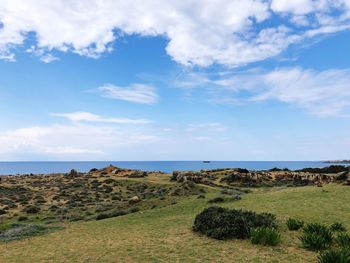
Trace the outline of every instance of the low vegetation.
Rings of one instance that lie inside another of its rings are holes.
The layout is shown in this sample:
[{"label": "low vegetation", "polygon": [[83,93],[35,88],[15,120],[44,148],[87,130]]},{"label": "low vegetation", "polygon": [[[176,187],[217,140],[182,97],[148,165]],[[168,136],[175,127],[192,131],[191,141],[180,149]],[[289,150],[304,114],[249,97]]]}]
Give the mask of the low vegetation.
[{"label": "low vegetation", "polygon": [[257,244],[267,246],[275,246],[279,243],[281,238],[280,234],[275,228],[267,227],[258,227],[260,228],[253,229],[250,233],[250,239],[252,244]]},{"label": "low vegetation", "polygon": [[[350,192],[343,179],[349,177],[345,170],[331,175],[308,171],[297,172],[286,169],[272,169],[268,171],[250,171],[243,169],[219,169],[196,172],[179,172],[172,175],[123,169],[110,166],[103,169],[93,169],[88,173],[71,172],[66,174],[15,176],[3,177],[0,186],[0,237],[1,262],[27,262],[29,257],[33,262],[113,262],[117,259],[127,262],[233,262],[262,262],[347,262],[346,253],[349,249],[350,237],[346,231],[350,226],[350,214],[343,211],[350,211]],[[339,171],[336,167],[321,171]],[[31,237],[29,242],[25,239]]]},{"label": "low vegetation", "polygon": [[339,235],[336,240],[337,245],[342,248],[350,250],[350,235],[348,234],[343,233]]},{"label": "low vegetation", "polygon": [[303,235],[300,237],[303,247],[312,250],[322,250],[328,248],[331,244],[333,240],[333,235],[331,231],[327,226],[317,223],[311,223],[306,225],[303,229]]},{"label": "low vegetation", "polygon": [[304,221],[293,218],[289,218],[286,223],[289,230],[294,231],[296,231],[302,228],[304,224]]},{"label": "low vegetation", "polygon": [[336,222],[332,224],[331,223],[330,229],[331,231],[336,232],[345,232],[346,230],[345,226],[341,223],[340,222]]},{"label": "low vegetation", "polygon": [[216,239],[227,239],[231,238],[244,239],[249,238],[251,231],[256,228],[263,227],[270,227],[272,228],[277,227],[276,217],[274,215],[267,213],[256,213],[252,211],[241,210],[233,209],[228,209],[220,207],[213,206],[205,209],[199,214],[196,217],[194,222],[193,229],[195,231]]},{"label": "low vegetation", "polygon": [[350,263],[350,250],[346,249],[332,249],[334,250],[329,250],[324,252],[319,255],[318,259],[318,263]]},{"label": "low vegetation", "polygon": [[0,241],[9,241],[16,240],[28,237],[40,235],[45,234],[53,230],[61,229],[60,228],[56,227],[51,227],[42,225],[34,224],[22,224],[14,223],[12,224],[3,225],[0,230]]}]

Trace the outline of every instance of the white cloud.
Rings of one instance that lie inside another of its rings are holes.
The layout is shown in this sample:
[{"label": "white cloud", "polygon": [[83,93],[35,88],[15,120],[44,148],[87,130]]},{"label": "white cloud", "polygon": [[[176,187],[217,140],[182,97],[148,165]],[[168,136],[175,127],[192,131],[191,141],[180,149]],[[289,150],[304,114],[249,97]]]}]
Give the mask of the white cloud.
[{"label": "white cloud", "polygon": [[80,112],[64,113],[52,113],[49,115],[54,116],[63,117],[68,119],[72,121],[77,121],[98,122],[113,123],[120,124],[145,124],[152,123],[152,121],[147,119],[138,119],[120,118],[106,117],[87,112],[83,112],[79,111]]},{"label": "white cloud", "polygon": [[129,126],[116,127],[84,125],[77,123],[66,125],[60,125],[54,124],[50,125],[19,128],[0,132],[0,158],[5,161],[57,160],[153,160],[287,160],[309,160],[311,155],[313,159],[344,159],[349,150],[348,126],[345,122],[343,126],[328,127],[326,123],[323,127],[310,128],[312,132],[306,134],[300,129],[293,129],[296,122],[292,123],[284,122],[287,127],[276,125],[277,129],[270,129],[267,136],[266,129],[237,126],[218,136],[211,133],[198,134],[178,131],[174,133],[165,132],[157,127],[142,126],[142,131],[139,127]]},{"label": "white cloud", "polygon": [[262,82],[262,87],[260,87],[257,95],[252,98],[255,100],[263,100],[274,99],[283,102],[292,104],[305,109],[312,114],[320,116],[340,116],[349,114],[350,104],[350,91],[349,87],[350,79],[350,70],[339,70],[335,69],[317,72],[313,70],[304,70],[300,68],[291,68],[289,69],[279,69],[258,77]]},{"label": "white cloud", "polygon": [[293,1],[287,0],[273,0],[271,4],[271,9],[277,12],[290,12],[298,14],[305,14],[310,12],[314,10],[315,6],[314,5],[316,1],[310,0],[291,0]]},{"label": "white cloud", "polygon": [[94,154],[96,155],[103,154],[103,152],[99,150],[87,149],[75,147],[66,146],[64,147],[58,146],[56,147],[45,147],[43,151],[45,153],[57,155],[66,154]]},{"label": "white cloud", "polygon": [[[193,65],[206,66],[216,63],[234,67],[265,59],[278,54],[287,48],[290,44],[297,43],[307,38],[348,29],[350,14],[350,3],[346,0],[274,0],[270,1],[260,0],[199,0],[178,1],[174,0],[137,0],[133,1],[123,0],[107,0],[103,1],[95,0],[63,0],[55,1],[33,0],[0,0],[0,59],[15,60],[13,50],[17,47],[22,45],[30,38],[36,40],[35,49],[42,50],[45,55],[41,59],[48,62],[55,58],[48,55],[51,51],[72,52],[85,56],[97,58],[103,53],[111,51],[113,43],[125,35],[137,34],[143,36],[162,36],[168,39],[166,50],[173,60],[184,65]],[[276,16],[287,22],[275,25],[272,20]],[[303,28],[298,30],[286,26],[289,22]]]},{"label": "white cloud", "polygon": [[26,52],[29,53],[33,54],[38,57],[39,57],[42,62],[46,63],[50,63],[54,61],[59,60],[59,58],[50,53],[46,52],[46,50],[44,49],[39,49],[32,45],[32,46],[27,49]]},{"label": "white cloud", "polygon": [[52,124],[54,125],[29,127],[5,131],[0,133],[0,156],[7,159],[10,156],[16,156],[18,160],[20,155],[25,159],[31,159],[40,156],[49,159],[72,158],[76,160],[87,159],[94,159],[113,158],[125,158],[128,152],[132,151],[146,144],[153,143],[158,140],[157,136],[138,130],[134,130],[129,128],[113,127],[98,127],[94,126],[77,124],[69,125],[62,125]]},{"label": "white cloud", "polygon": [[59,60],[59,58],[54,56],[51,54],[46,54],[42,56],[41,56],[40,60],[45,63],[51,63],[51,62]]},{"label": "white cloud", "polygon": [[[286,68],[276,69],[268,72],[257,69],[253,69],[245,72],[235,72],[218,77],[204,74],[189,74],[184,81],[184,87],[207,87],[210,93],[211,101],[222,103],[230,103],[239,104],[250,103],[259,101],[276,100],[283,103],[287,103],[303,109],[314,115],[321,116],[350,116],[350,91],[349,87],[350,79],[350,69],[333,69],[321,71],[297,68]],[[180,87],[183,81],[177,83]]]},{"label": "white cloud", "polygon": [[187,131],[224,131],[225,129],[224,125],[220,123],[216,122],[211,122],[213,123],[208,123],[190,124],[189,123]]},{"label": "white cloud", "polygon": [[158,96],[154,88],[151,86],[143,84],[131,84],[130,86],[126,87],[117,86],[109,84],[107,84],[97,88],[97,90],[101,92],[101,96],[107,98],[132,102],[142,104],[155,104],[158,100]]}]

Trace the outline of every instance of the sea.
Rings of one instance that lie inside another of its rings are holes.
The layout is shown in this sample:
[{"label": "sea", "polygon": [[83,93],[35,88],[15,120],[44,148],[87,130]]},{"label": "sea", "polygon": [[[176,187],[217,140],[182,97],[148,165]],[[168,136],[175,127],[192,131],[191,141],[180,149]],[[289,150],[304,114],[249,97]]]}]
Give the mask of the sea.
[{"label": "sea", "polygon": [[[112,165],[122,168],[134,169],[148,171],[161,171],[166,173],[170,173],[173,171],[185,171],[189,170],[196,171],[203,169],[230,168],[245,168],[249,170],[267,170],[275,167],[280,168],[286,168],[293,170],[309,167],[323,167],[328,166],[331,164],[320,161],[204,161],[125,161],[47,161],[43,162],[0,162],[0,175],[35,174],[64,173],[68,172],[72,169],[75,169],[80,172],[86,172],[93,168],[99,169],[107,166]],[[350,165],[348,163],[342,165]]]}]

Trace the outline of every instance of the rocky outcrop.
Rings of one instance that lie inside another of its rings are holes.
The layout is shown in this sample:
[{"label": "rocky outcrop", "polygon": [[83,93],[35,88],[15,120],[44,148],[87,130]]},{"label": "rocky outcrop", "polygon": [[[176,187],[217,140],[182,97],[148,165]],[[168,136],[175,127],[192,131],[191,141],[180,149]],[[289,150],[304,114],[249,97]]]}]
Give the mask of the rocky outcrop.
[{"label": "rocky outcrop", "polygon": [[174,171],[172,174],[171,179],[172,181],[183,182],[191,181],[197,183],[198,183],[202,182],[205,177],[205,174],[201,172],[185,171],[181,172],[177,171]]},{"label": "rocky outcrop", "polygon": [[147,172],[143,171],[135,171],[127,175],[128,178],[143,178],[147,176],[148,176]]}]

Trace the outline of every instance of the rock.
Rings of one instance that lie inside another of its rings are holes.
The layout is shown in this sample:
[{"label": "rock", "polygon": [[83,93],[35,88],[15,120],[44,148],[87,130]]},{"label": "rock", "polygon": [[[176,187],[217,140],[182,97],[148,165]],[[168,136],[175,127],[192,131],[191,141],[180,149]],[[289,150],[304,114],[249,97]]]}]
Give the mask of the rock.
[{"label": "rock", "polygon": [[195,183],[201,183],[204,177],[200,172],[186,171],[181,172],[175,171],[174,171],[172,175],[170,180],[172,181],[183,182],[191,181]]},{"label": "rock", "polygon": [[350,179],[347,179],[343,184],[343,185],[350,186]]},{"label": "rock", "polygon": [[91,169],[90,169],[89,173],[93,173],[98,171],[98,169],[97,168],[93,168]]},{"label": "rock", "polygon": [[73,169],[72,169],[69,174],[71,176],[78,176],[78,174],[77,170]]},{"label": "rock", "polygon": [[338,173],[336,177],[335,176],[335,180],[340,181],[348,180],[350,178],[349,176],[349,172],[347,171],[343,172]]},{"label": "rock", "polygon": [[179,172],[177,171],[173,171],[172,175],[170,180],[173,181],[177,181],[177,176],[178,178]]},{"label": "rock", "polygon": [[131,203],[137,203],[141,201],[140,197],[136,196],[133,196],[129,201],[129,203],[133,204]]},{"label": "rock", "polygon": [[147,172],[143,171],[136,171],[126,176],[129,178],[143,178],[148,176]]},{"label": "rock", "polygon": [[117,167],[112,165],[109,165],[109,166],[102,169],[102,172],[109,174],[110,173],[115,173],[115,172],[120,170],[121,169]]},{"label": "rock", "polygon": [[243,198],[239,195],[235,195],[231,197],[233,198],[231,199],[236,200],[240,200]]}]

